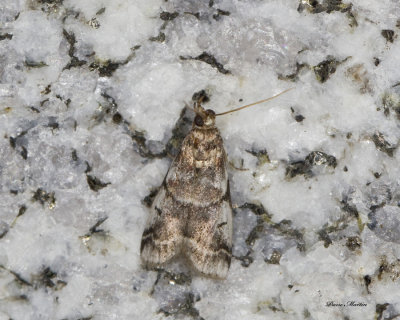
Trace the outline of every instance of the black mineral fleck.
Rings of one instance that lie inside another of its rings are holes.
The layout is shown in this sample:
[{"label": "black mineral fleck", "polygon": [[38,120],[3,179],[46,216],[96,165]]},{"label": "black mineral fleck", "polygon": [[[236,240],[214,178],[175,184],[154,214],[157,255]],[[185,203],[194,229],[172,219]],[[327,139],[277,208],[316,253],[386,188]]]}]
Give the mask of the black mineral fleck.
[{"label": "black mineral fleck", "polygon": [[26,212],[27,208],[25,205],[21,205],[18,212],[17,217],[17,218],[21,216]]},{"label": "black mineral fleck", "polygon": [[149,194],[142,200],[142,203],[146,206],[150,208],[154,200],[154,199],[158,192],[159,188],[154,188],[156,189],[151,190]]},{"label": "black mineral fleck", "polygon": [[[174,127],[172,131],[172,135],[166,145],[166,152],[171,158],[175,157],[178,153],[183,140],[186,136],[190,130],[192,126],[193,115],[192,114],[193,112],[188,108],[184,107],[181,112],[180,116]],[[198,99],[197,95],[194,99]]]},{"label": "black mineral fleck", "polygon": [[30,108],[33,112],[38,113],[40,113],[40,110],[32,106],[30,106]]},{"label": "black mineral fleck", "polygon": [[149,40],[155,42],[164,42],[166,38],[166,37],[165,33],[161,32],[157,35],[159,36],[154,37],[150,37]]},{"label": "black mineral fleck", "polygon": [[179,13],[177,12],[161,12],[160,15],[160,19],[164,21],[171,21],[178,17],[179,15]]},{"label": "black mineral fleck", "polygon": [[[384,114],[385,116],[389,116],[390,112],[393,111],[399,121],[400,119],[400,95],[395,92],[396,91],[393,91],[389,92],[385,92],[382,97],[382,105],[384,110]],[[400,82],[392,86],[392,88],[393,88],[397,87],[400,83]]]},{"label": "black mineral fleck", "polygon": [[372,140],[378,150],[383,152],[387,154],[389,157],[393,157],[393,152],[395,151],[396,147],[397,146],[392,145],[386,140],[384,135],[382,133],[378,132],[372,136]]},{"label": "black mineral fleck", "polygon": [[364,282],[366,286],[367,292],[369,295],[370,293],[369,289],[369,285],[370,285],[372,281],[370,276],[369,275],[365,275],[363,279],[364,279]]},{"label": "black mineral fleck", "polygon": [[393,30],[387,29],[385,29],[381,31],[381,35],[385,38],[387,42],[393,43],[395,34]]},{"label": "black mineral fleck", "polygon": [[50,269],[52,268],[49,267],[45,267],[39,275],[37,280],[40,284],[41,285],[47,287],[54,287],[55,285],[53,281],[51,280],[57,276],[57,273]]},{"label": "black mineral fleck", "polygon": [[95,59],[95,61],[89,65],[89,70],[94,71],[98,71],[100,77],[111,77],[113,74],[120,66],[125,65],[130,61],[136,56],[136,50],[140,49],[141,45],[137,45],[131,48],[131,53],[124,60],[120,61],[105,60]]},{"label": "black mineral fleck", "polygon": [[345,199],[341,200],[341,210],[348,213],[352,216],[356,218],[360,217],[357,209],[355,205],[349,203],[347,198],[343,198]]},{"label": "black mineral fleck", "polygon": [[282,80],[295,82],[296,81],[299,79],[299,75],[303,69],[308,68],[309,68],[309,65],[304,63],[300,63],[296,62],[296,68],[294,72],[290,74],[286,75],[279,74],[278,77],[278,79]]},{"label": "black mineral fleck", "polygon": [[104,13],[106,10],[106,9],[107,8],[103,7],[97,11],[96,14],[96,15],[100,15]]},{"label": "black mineral fleck", "polygon": [[355,251],[355,250],[360,248],[362,244],[361,238],[357,236],[347,237],[346,245],[350,251]]},{"label": "black mineral fleck", "polygon": [[247,150],[245,151],[251,154],[257,158],[257,164],[258,166],[262,165],[266,163],[270,163],[270,159],[268,153],[266,149],[258,150],[253,149],[251,150]]},{"label": "black mineral fleck", "polygon": [[71,32],[72,33],[67,32],[64,28],[63,30],[63,34],[65,38],[69,44],[70,48],[69,46],[68,55],[71,57],[73,57],[76,49],[75,50],[75,45],[76,41],[75,34]]},{"label": "black mineral fleck", "polygon": [[67,282],[60,280],[57,274],[54,270],[49,267],[43,267],[39,274],[36,274],[32,276],[32,282],[35,289],[42,288],[49,288],[53,290],[60,290],[66,286]]},{"label": "black mineral fleck", "polygon": [[217,9],[217,13],[214,14],[213,17],[216,21],[219,21],[221,18],[221,16],[229,16],[231,12],[219,9]]},{"label": "black mineral fleck", "polygon": [[304,1],[300,0],[299,3],[299,5],[297,9],[298,12],[303,12],[304,9],[306,9],[311,13],[317,13],[324,12],[324,7],[316,0],[306,0]]},{"label": "black mineral fleck", "polygon": [[219,63],[215,57],[206,52],[203,52],[203,53],[196,57],[188,57],[180,56],[180,59],[183,60],[196,60],[204,62],[208,64],[217,69],[220,73],[225,74],[231,74],[231,72],[230,71],[225,69],[221,63]]},{"label": "black mineral fleck", "polygon": [[185,315],[189,316],[194,319],[199,320],[204,320],[200,315],[199,311],[195,308],[194,303],[201,299],[194,297],[196,296],[192,293],[190,292],[186,294],[185,295],[184,299],[174,304],[170,304],[168,305],[170,306],[161,308],[158,312],[163,314],[168,317],[168,316]]},{"label": "black mineral fleck", "polygon": [[[247,202],[239,207],[241,209],[250,209],[257,217],[257,222],[253,229],[249,233],[245,240],[246,246],[253,247],[258,239],[264,236],[266,233],[275,232],[279,235],[284,237],[289,240],[293,240],[296,244],[297,249],[302,252],[305,251],[305,243],[304,236],[302,231],[294,228],[292,225],[292,221],[284,219],[277,223],[272,221],[272,215],[268,213],[266,209],[260,204]],[[253,263],[253,258],[251,255],[252,249],[251,247],[246,256],[234,257],[242,262],[242,265],[246,267],[246,263]],[[268,263],[276,263],[279,259],[280,251],[275,253],[264,261]]]},{"label": "black mineral fleck", "polygon": [[71,59],[68,63],[64,68],[64,70],[66,69],[70,69],[75,67],[79,67],[87,63],[87,62],[83,60],[79,60],[75,55],[76,50],[75,46],[76,42],[75,34],[73,32],[69,32],[64,29],[63,30],[63,35],[67,41],[69,45],[68,55],[69,55]]},{"label": "black mineral fleck", "polygon": [[309,13],[318,14],[323,12],[330,13],[335,11],[345,13],[349,20],[350,20],[349,25],[353,27],[359,26],[352,11],[352,3],[343,3],[342,0],[299,0],[298,12],[303,12],[305,8]]},{"label": "black mineral fleck", "polygon": [[105,217],[103,217],[98,220],[89,230],[89,234],[100,233],[105,231],[103,229],[99,229],[98,227],[105,222],[108,218],[107,216]]},{"label": "black mineral fleck", "polygon": [[257,225],[251,230],[247,237],[245,241],[246,244],[251,247],[254,246],[255,242],[260,236],[260,235],[265,229],[265,227],[263,221],[260,219],[257,220]]},{"label": "black mineral fleck", "polygon": [[72,160],[76,162],[76,160],[77,162],[79,158],[78,157],[77,152],[74,148],[71,153],[71,156]]},{"label": "black mineral fleck", "polygon": [[63,0],[38,0],[39,3],[46,4],[57,4],[61,5],[63,2]]},{"label": "black mineral fleck", "polygon": [[375,319],[380,320],[384,319],[383,318],[383,313],[387,308],[390,304],[389,303],[385,303],[383,304],[376,304],[376,310]]},{"label": "black mineral fleck", "polygon": [[106,187],[112,183],[105,183],[103,182],[98,178],[92,175],[87,174],[87,182],[91,190],[97,192],[102,189]]},{"label": "black mineral fleck", "polygon": [[336,68],[341,63],[333,57],[332,56],[328,56],[325,60],[321,62],[317,65],[313,67],[314,72],[317,80],[322,83],[326,82],[332,74],[336,72]]},{"label": "black mineral fleck", "polygon": [[9,225],[3,221],[0,221],[0,239],[2,239],[9,231]]},{"label": "black mineral fleck", "polygon": [[260,204],[246,202],[238,208],[244,209],[248,209],[252,211],[255,215],[260,216],[264,215],[269,218],[273,217],[267,212],[267,211],[262,204]]},{"label": "black mineral fleck", "polygon": [[55,194],[54,192],[47,192],[44,190],[40,188],[38,188],[35,192],[32,198],[33,201],[37,201],[38,202],[42,205],[44,206],[45,203],[48,203],[50,207],[54,206],[56,201]]},{"label": "black mineral fleck", "polygon": [[320,151],[314,151],[308,154],[304,160],[296,161],[288,164],[286,171],[286,177],[290,179],[298,175],[303,175],[306,177],[310,177],[313,175],[312,168],[315,166],[320,166],[324,165],[329,167],[336,168],[337,164],[337,159],[333,156]]},{"label": "black mineral fleck", "polygon": [[24,61],[24,65],[29,68],[41,68],[49,66],[44,62],[42,61],[37,61],[29,60],[28,59]]},{"label": "black mineral fleck", "polygon": [[188,274],[184,273],[174,273],[172,272],[164,271],[163,274],[164,279],[168,280],[169,283],[173,282],[171,283],[178,285],[186,285],[191,284],[192,280],[191,278]]},{"label": "black mineral fleck", "polygon": [[154,151],[149,148],[148,143],[144,135],[144,133],[136,130],[132,131],[128,124],[124,125],[124,129],[126,132],[130,137],[134,143],[134,148],[135,152],[138,152],[141,157],[149,159],[160,158],[164,158],[167,154],[168,153],[164,150],[160,151]]},{"label": "black mineral fleck", "polygon": [[304,238],[303,232],[300,230],[296,229],[292,226],[292,222],[293,221],[284,219],[279,222],[280,223],[275,223],[271,224],[272,227],[283,235],[284,235],[295,240],[297,249],[303,253],[306,249],[306,244]]},{"label": "black mineral fleck", "polygon": [[120,62],[114,62],[110,60],[107,60],[103,62],[94,62],[89,66],[90,70],[97,70],[99,74],[100,77],[111,77],[121,64]]},{"label": "black mineral fleck", "polygon": [[51,128],[52,130],[59,129],[59,123],[58,123],[56,118],[54,117],[50,117],[48,122],[47,127]]},{"label": "black mineral fleck", "polygon": [[3,33],[5,34],[0,34],[0,41],[7,39],[7,40],[11,40],[13,36],[14,35],[7,33]]},{"label": "black mineral fleck", "polygon": [[310,166],[304,161],[303,160],[299,161],[291,162],[286,168],[286,172],[285,174],[287,178],[292,178],[298,175],[312,176],[311,175],[311,170]]},{"label": "black mineral fleck", "polygon": [[325,165],[330,166],[334,168],[337,166],[337,161],[335,157],[320,151],[313,151],[306,157],[306,161],[312,165],[314,166],[317,165]]},{"label": "black mineral fleck", "polygon": [[254,258],[251,256],[252,250],[249,250],[246,255],[235,257],[233,257],[240,261],[241,261],[241,266],[245,267],[246,268],[250,266],[254,261]]},{"label": "black mineral fleck", "polygon": [[268,258],[266,258],[263,260],[269,264],[279,264],[282,254],[277,250],[273,250],[273,251],[270,257]]},{"label": "black mineral fleck", "polygon": [[324,242],[324,247],[327,248],[332,244],[332,241],[329,235],[325,229],[321,229],[323,230],[318,231],[319,240],[320,240]]},{"label": "black mineral fleck", "polygon": [[6,270],[11,274],[14,276],[16,282],[21,286],[27,286],[32,287],[32,284],[23,277],[18,273],[12,270],[8,269],[7,269],[1,265],[0,264],[0,268]]},{"label": "black mineral fleck", "polygon": [[87,62],[83,60],[80,60],[76,57],[72,57],[70,61],[64,68],[64,69],[68,69],[66,70],[76,67],[81,67],[81,66],[86,64]]},{"label": "black mineral fleck", "polygon": [[20,154],[24,160],[27,160],[28,154],[28,152],[26,148],[27,147],[21,146],[21,149]]},{"label": "black mineral fleck", "polygon": [[45,89],[42,91],[41,90],[41,94],[46,95],[50,93],[51,91],[51,84],[47,85]]},{"label": "black mineral fleck", "polygon": [[220,73],[224,74],[228,74],[232,73],[230,71],[225,69],[222,64],[217,61],[215,57],[206,52],[203,52],[203,53],[195,58],[195,59],[206,63],[217,69]]},{"label": "black mineral fleck", "polygon": [[332,11],[346,12],[350,11],[352,7],[352,5],[351,3],[347,4],[343,3],[342,0],[324,0],[323,4],[324,4],[326,8],[326,12],[329,13],[334,12]]},{"label": "black mineral fleck", "polygon": [[[200,312],[196,308],[194,304],[200,300],[200,296],[192,292],[191,284],[192,280],[190,275],[183,273],[178,273],[166,271],[162,269],[158,269],[157,278],[150,293],[153,298],[160,303],[158,313],[161,313],[168,317],[170,316],[175,319],[188,318],[199,320],[204,319],[200,316]],[[165,296],[169,296],[168,302],[165,300]]]}]

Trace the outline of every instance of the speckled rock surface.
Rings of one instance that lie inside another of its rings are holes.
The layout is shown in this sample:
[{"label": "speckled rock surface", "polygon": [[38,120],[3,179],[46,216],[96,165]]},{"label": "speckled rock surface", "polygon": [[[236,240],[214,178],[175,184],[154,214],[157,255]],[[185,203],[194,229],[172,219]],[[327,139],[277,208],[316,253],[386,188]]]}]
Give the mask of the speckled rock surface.
[{"label": "speckled rock surface", "polygon": [[[0,19],[0,319],[380,319],[400,318],[400,175],[399,169],[400,107],[400,3],[396,0],[355,0],[347,2],[328,0],[207,1],[115,0],[1,0]],[[220,112],[274,95],[288,87],[294,89],[268,104],[217,118],[228,156],[232,200],[234,207],[234,256],[228,278],[222,281],[204,278],[192,273],[183,262],[173,262],[157,272],[141,268],[139,247],[152,196],[162,181],[184,135],[188,132],[193,114],[184,108],[196,93],[210,98],[205,107]]]}]

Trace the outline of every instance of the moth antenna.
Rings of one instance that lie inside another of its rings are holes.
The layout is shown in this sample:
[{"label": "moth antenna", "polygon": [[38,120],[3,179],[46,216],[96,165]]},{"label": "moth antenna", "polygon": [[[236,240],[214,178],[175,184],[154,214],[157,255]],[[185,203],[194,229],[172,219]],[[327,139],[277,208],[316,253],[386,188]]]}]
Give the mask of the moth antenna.
[{"label": "moth antenna", "polygon": [[201,104],[203,100],[205,97],[206,96],[201,96],[198,100],[197,98],[197,102],[196,100],[194,104],[194,109],[196,110],[195,113],[197,114],[201,113],[197,110],[201,110]]},{"label": "moth antenna", "polygon": [[183,102],[185,103],[185,107],[191,110],[195,113],[197,114],[195,108],[190,106],[187,102]]},{"label": "moth antenna", "polygon": [[238,108],[224,112],[216,114],[215,116],[219,116],[234,112],[247,108],[252,106],[266,102],[278,97],[279,96],[295,88],[290,88],[288,89],[283,91],[273,96],[266,99],[255,102]]}]

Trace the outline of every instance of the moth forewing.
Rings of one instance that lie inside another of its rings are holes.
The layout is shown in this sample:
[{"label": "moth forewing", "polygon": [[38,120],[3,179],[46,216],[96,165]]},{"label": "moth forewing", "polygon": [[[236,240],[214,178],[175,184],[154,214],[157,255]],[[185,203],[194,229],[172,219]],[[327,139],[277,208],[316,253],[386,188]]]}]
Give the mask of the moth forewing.
[{"label": "moth forewing", "polygon": [[147,267],[152,268],[160,266],[171,259],[173,257],[180,251],[180,247],[182,243],[182,236],[180,232],[181,228],[179,217],[169,210],[173,204],[171,197],[167,195],[167,191],[164,184],[163,184],[153,202],[148,219],[147,224],[142,236],[141,245],[141,256],[144,263]]},{"label": "moth forewing", "polygon": [[221,203],[211,208],[209,212],[210,216],[208,223],[207,223],[193,233],[192,237],[188,241],[188,245],[189,251],[185,253],[196,269],[202,273],[210,276],[223,279],[226,278],[231,262],[232,240],[232,208],[229,200],[222,200]]}]

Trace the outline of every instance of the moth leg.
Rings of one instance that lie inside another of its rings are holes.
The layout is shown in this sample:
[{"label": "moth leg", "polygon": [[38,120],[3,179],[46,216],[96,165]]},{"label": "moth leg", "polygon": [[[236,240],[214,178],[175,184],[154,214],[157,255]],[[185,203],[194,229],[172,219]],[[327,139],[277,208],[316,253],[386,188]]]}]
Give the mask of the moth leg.
[{"label": "moth leg", "polygon": [[180,252],[182,244],[181,222],[178,217],[171,213],[168,209],[171,208],[175,208],[168,202],[173,201],[167,197],[166,198],[164,186],[157,195],[150,212],[150,216],[142,236],[141,245],[141,258],[145,266],[149,268],[159,267],[168,261]]},{"label": "moth leg", "polygon": [[203,274],[208,276],[222,279],[226,278],[231,263],[232,241],[232,212],[229,204],[226,202],[219,208],[219,213],[216,218],[212,217],[205,222],[196,226],[196,224],[192,224],[186,242],[186,255],[193,265],[195,269]]}]

